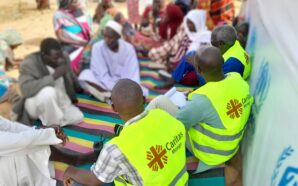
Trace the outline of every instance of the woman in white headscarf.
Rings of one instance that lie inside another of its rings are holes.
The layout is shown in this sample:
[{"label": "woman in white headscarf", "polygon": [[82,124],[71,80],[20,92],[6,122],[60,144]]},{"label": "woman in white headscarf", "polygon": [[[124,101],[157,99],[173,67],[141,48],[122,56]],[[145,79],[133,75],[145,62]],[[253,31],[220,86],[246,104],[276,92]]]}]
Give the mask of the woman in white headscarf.
[{"label": "woman in white headscarf", "polygon": [[198,80],[197,75],[191,63],[195,52],[201,45],[210,45],[211,41],[211,31],[208,30],[206,26],[206,11],[202,10],[192,10],[185,16],[183,24],[185,34],[182,40],[174,57],[170,57],[170,64],[175,67],[172,73],[172,78],[163,85],[156,87],[160,89],[163,88],[169,88],[176,82],[186,85],[197,85],[202,82]]},{"label": "woman in white headscarf", "polygon": [[0,70],[7,70],[7,67],[11,65],[16,65],[17,63],[18,62],[14,59],[14,55],[13,50],[15,49],[23,43],[23,40],[21,35],[17,31],[13,29],[10,29],[0,33]]}]

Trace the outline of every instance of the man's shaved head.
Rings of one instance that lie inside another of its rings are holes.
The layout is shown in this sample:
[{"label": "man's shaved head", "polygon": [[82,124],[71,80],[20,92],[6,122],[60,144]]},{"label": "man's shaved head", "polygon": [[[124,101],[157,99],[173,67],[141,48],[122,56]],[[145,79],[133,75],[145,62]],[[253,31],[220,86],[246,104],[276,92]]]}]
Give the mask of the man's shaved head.
[{"label": "man's shaved head", "polygon": [[215,77],[219,76],[223,74],[222,65],[223,67],[224,60],[219,49],[215,47],[211,46],[212,47],[204,47],[199,49],[196,56],[195,61],[195,67],[197,68],[198,72],[204,76],[211,77]]},{"label": "man's shaved head", "polygon": [[217,26],[212,32],[211,39],[211,44],[216,47],[220,49],[222,54],[224,54],[229,48],[233,46],[237,38],[237,34],[235,29],[231,26],[227,25]]},{"label": "man's shaved head", "polygon": [[143,105],[144,103],[144,99],[142,90],[139,84],[129,79],[121,79],[117,83],[112,90],[111,98],[113,103],[113,107],[116,112],[118,112],[122,119],[126,120],[127,119],[132,119],[129,117],[133,117],[141,113],[144,109]]}]

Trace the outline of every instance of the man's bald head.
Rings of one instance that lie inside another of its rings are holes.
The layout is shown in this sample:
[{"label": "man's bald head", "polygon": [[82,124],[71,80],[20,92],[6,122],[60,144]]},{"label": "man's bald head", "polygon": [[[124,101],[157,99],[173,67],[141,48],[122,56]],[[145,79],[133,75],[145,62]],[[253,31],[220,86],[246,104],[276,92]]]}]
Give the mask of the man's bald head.
[{"label": "man's bald head", "polygon": [[116,112],[118,112],[122,119],[131,119],[130,116],[134,117],[134,116],[139,114],[144,111],[143,110],[144,99],[142,90],[139,84],[129,79],[121,79],[117,83],[112,90],[111,98],[113,103],[113,107]]},{"label": "man's bald head", "polygon": [[199,73],[203,75],[205,79],[209,77],[214,77],[219,76],[223,74],[222,65],[223,67],[224,60],[219,49],[215,47],[211,46],[212,47],[204,47],[199,49],[196,56],[195,61],[195,65]]}]

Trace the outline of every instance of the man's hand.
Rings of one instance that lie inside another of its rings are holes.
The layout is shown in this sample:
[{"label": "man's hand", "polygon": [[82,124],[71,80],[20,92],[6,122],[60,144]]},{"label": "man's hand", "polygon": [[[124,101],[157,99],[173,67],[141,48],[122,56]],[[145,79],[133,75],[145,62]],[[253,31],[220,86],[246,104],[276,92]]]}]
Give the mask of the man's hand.
[{"label": "man's hand", "polygon": [[63,141],[63,145],[65,145],[66,142],[69,141],[68,137],[65,135],[61,127],[57,125],[53,125],[51,126],[47,126],[41,127],[45,129],[46,128],[53,128],[55,131],[56,137],[62,140]]},{"label": "man's hand", "polygon": [[63,184],[66,186],[71,186],[74,182],[73,178],[72,180],[72,175],[76,173],[76,168],[72,166],[69,166],[65,171],[63,177]]},{"label": "man's hand", "polygon": [[71,178],[67,178],[63,179],[63,182],[64,186],[71,186],[75,183],[74,182]]},{"label": "man's hand", "polygon": [[85,46],[88,44],[88,41],[79,41],[78,44],[79,45],[84,47]]},{"label": "man's hand", "polygon": [[59,65],[58,68],[57,66],[53,75],[53,77],[55,80],[65,75],[67,71],[66,65],[64,64]]},{"label": "man's hand", "polygon": [[67,168],[63,176],[63,182],[64,186],[69,186],[73,185],[74,181],[71,179],[71,175],[73,171],[73,167],[71,166]]},{"label": "man's hand", "polygon": [[63,145],[65,145],[66,142],[69,141],[68,137],[66,136],[60,126],[56,127],[55,125],[55,128],[53,127],[55,130],[55,131],[57,138],[61,139],[63,141]]}]

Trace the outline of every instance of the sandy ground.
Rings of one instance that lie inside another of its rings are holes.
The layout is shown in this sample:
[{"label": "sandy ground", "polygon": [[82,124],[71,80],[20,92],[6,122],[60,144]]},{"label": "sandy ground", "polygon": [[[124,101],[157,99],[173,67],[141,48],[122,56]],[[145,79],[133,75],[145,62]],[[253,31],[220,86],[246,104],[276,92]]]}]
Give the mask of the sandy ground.
[{"label": "sandy ground", "polygon": [[[24,44],[15,50],[15,54],[16,58],[24,58],[28,54],[34,51],[38,50],[39,43],[43,38],[50,37],[55,37],[52,18],[54,13],[57,8],[56,0],[51,0],[51,9],[47,10],[39,11],[36,8],[35,0],[29,0],[25,1],[17,0],[0,0],[0,6],[1,10],[0,17],[0,31],[10,28],[13,28],[19,31],[22,35],[24,39]],[[96,7],[97,3],[90,1],[87,5],[88,12],[92,15]],[[117,3],[116,6],[119,6],[125,14],[125,3]],[[7,2],[12,1],[11,3],[3,3],[3,1]],[[6,15],[2,12],[6,12]]]},{"label": "sandy ground", "polygon": [[[34,51],[38,50],[39,43],[43,38],[50,37],[55,37],[53,26],[52,18],[54,13],[57,8],[56,0],[50,0],[51,4],[51,9],[47,10],[39,11],[36,8],[35,0],[0,0],[0,31],[10,28],[14,28],[20,32],[24,38],[24,44],[15,50],[15,54],[16,58],[24,58],[28,54]],[[88,12],[93,15],[97,3],[92,0],[89,0],[87,7]],[[126,3],[115,3],[117,7],[119,7],[126,16]],[[239,2],[235,0],[236,8],[239,11]]]}]

